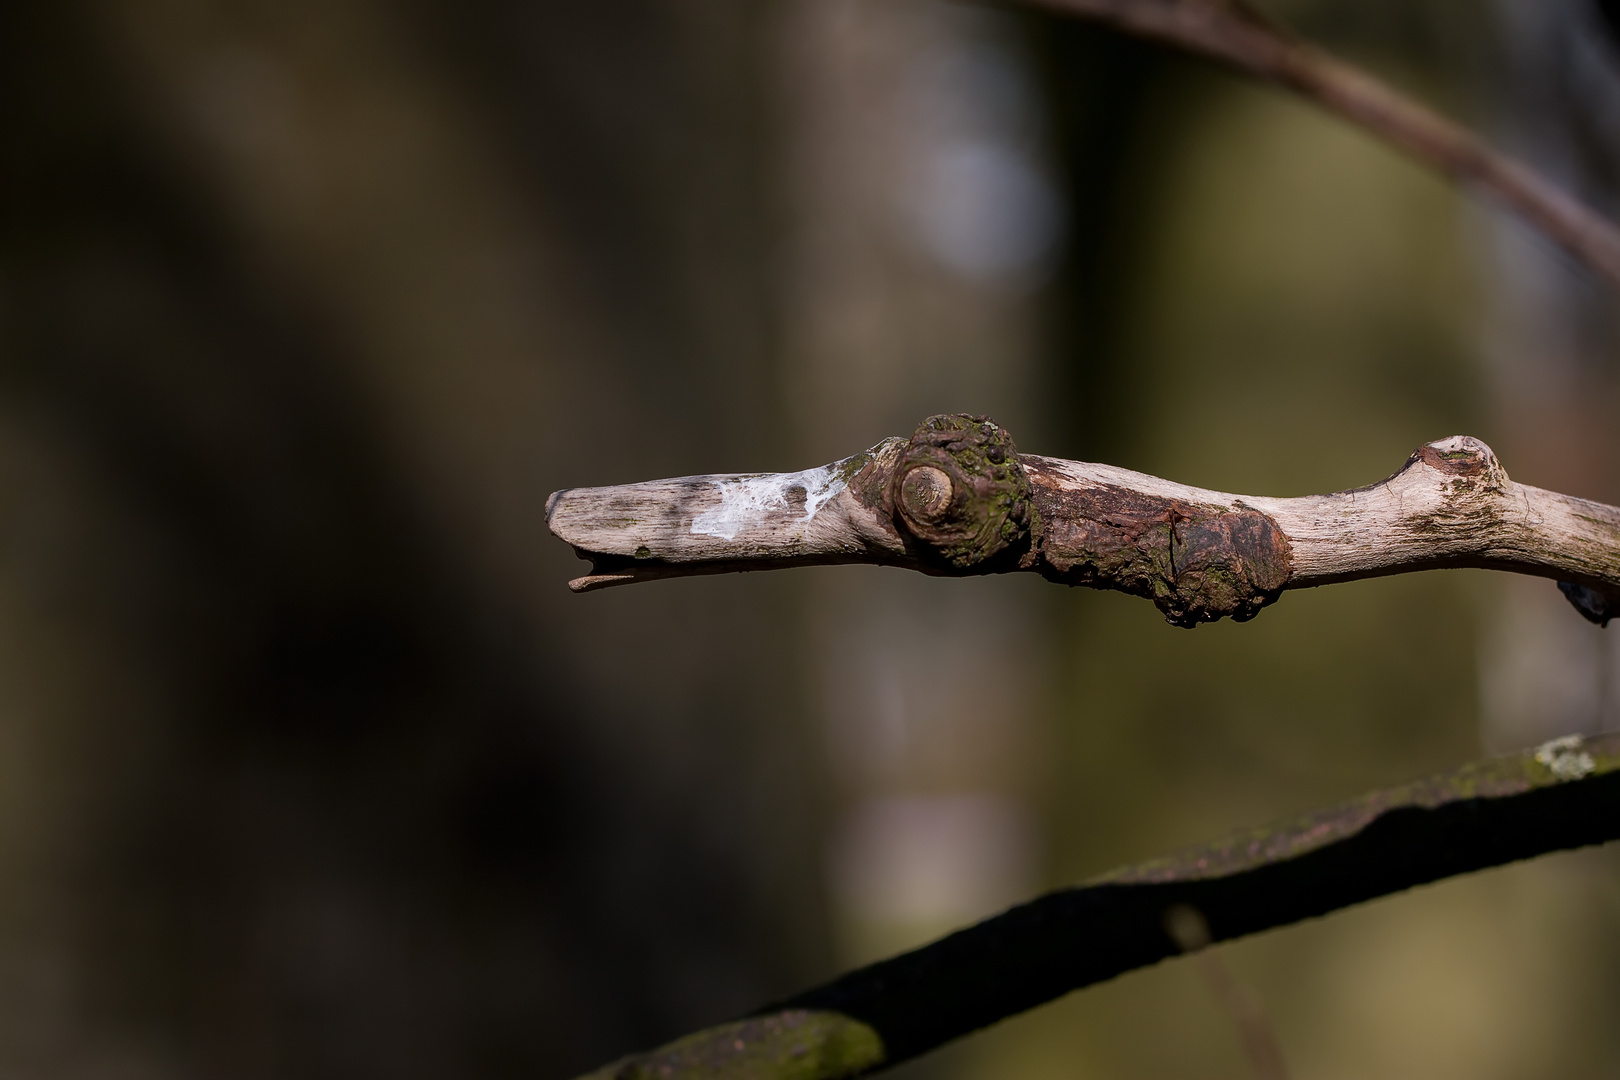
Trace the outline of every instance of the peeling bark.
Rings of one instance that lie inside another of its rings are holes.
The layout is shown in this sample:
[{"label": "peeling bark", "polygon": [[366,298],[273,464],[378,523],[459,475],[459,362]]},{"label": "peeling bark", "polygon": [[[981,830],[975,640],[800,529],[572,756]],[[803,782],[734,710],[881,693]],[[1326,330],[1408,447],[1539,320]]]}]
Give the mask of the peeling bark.
[{"label": "peeling bark", "polygon": [[1243,496],[1190,487],[1116,467],[1019,454],[1005,429],[983,417],[952,415],[929,418],[909,439],[892,438],[841,462],[799,473],[714,475],[554,492],[546,510],[551,530],[593,563],[593,572],[569,583],[577,592],[664,577],[834,563],[878,563],[944,576],[1029,571],[1059,583],[1117,590],[1150,599],[1175,626],[1251,618],[1287,589],[1442,567],[1482,567],[1553,578],[1582,615],[1603,625],[1620,609],[1620,509],[1512,482],[1488,446],[1472,437],[1455,436],[1419,447],[1397,473],[1366,488],[1296,499]]}]

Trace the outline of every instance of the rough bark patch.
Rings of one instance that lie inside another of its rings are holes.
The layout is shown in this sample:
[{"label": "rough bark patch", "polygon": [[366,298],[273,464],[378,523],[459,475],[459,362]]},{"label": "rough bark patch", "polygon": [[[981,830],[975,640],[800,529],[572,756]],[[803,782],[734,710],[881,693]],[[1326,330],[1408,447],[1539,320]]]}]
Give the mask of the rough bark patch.
[{"label": "rough bark patch", "polygon": [[1244,622],[1277,598],[1289,576],[1291,560],[1289,540],[1271,518],[1263,513],[1157,497],[1106,484],[1075,490],[1049,468],[1034,461],[1025,462],[1033,483],[1033,501],[1039,526],[1031,558],[1032,566],[1050,579],[1073,585],[1108,588],[1151,599],[1173,625],[1189,627],[1227,617]]}]

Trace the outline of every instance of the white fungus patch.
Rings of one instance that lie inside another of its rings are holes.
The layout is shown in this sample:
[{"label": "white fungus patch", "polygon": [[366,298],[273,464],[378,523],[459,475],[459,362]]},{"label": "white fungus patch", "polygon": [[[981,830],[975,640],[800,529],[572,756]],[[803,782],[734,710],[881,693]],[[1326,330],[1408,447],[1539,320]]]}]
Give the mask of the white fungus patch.
[{"label": "white fungus patch", "polygon": [[720,494],[720,505],[695,517],[691,527],[691,534],[711,536],[729,540],[760,522],[767,514],[789,509],[788,493],[795,489],[804,489],[805,495],[803,522],[809,522],[824,504],[845,489],[847,482],[837,465],[819,467],[795,473],[765,474],[713,481]]},{"label": "white fungus patch", "polygon": [[1569,735],[1553,739],[1541,745],[1534,754],[1535,760],[1544,766],[1559,780],[1564,781],[1581,779],[1595,770],[1595,762],[1591,755],[1582,749],[1582,738],[1578,735]]}]

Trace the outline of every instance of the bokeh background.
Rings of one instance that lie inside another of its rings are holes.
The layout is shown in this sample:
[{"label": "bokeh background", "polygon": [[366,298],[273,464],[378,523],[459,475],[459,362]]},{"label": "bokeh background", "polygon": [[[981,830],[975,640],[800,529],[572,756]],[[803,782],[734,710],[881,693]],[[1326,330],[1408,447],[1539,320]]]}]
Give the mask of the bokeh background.
[{"label": "bokeh background", "polygon": [[[933,0],[13,0],[0,20],[0,1073],[21,1078],[566,1078],[1120,863],[1557,734],[1620,726],[1620,633],[1587,626],[1547,582],[1439,572],[1288,595],[1253,624],[1173,630],[1145,602],[1014,578],[951,582],[866,567],[664,582],[576,597],[562,587],[580,564],[543,526],[551,489],[711,471],[795,469],[844,456],[942,410],[992,413],[1028,450],[1115,463],[1218,489],[1281,495],[1354,487],[1392,472],[1421,441],[1464,431],[1487,439],[1517,480],[1620,502],[1620,303],[1532,234],[1335,120],[1227,73],[1084,25]],[[1620,852],[1598,848],[1445,883],[1220,950],[1266,1008],[1294,1075],[1307,1078],[1613,1077],[1620,1061]],[[1264,10],[1520,152],[1599,207],[1620,213],[1620,48],[1613,4],[1590,0],[1267,0]],[[1250,1076],[1231,1022],[1190,965],[1173,963],[1077,994],[905,1068],[931,1080]]]}]

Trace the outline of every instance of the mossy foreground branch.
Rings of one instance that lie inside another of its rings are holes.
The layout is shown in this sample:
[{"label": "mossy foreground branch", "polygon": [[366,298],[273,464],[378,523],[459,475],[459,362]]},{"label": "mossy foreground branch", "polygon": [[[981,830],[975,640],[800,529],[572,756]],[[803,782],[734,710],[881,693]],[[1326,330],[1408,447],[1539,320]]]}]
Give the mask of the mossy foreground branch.
[{"label": "mossy foreground branch", "polygon": [[1222,941],[1289,924],[1425,883],[1550,852],[1620,839],[1620,734],[1590,739],[1562,738],[1520,755],[1482,762],[1419,783],[1372,793],[1342,805],[1114,872],[1075,888],[1054,892],[904,955],[859,970],[739,1021],[712,1028],[589,1074],[588,1080],[828,1080],[877,1071],[1070,992],[1179,954],[1166,919],[1190,906],[1206,919],[1212,941]]},{"label": "mossy foreground branch", "polygon": [[593,573],[569,583],[577,591],[680,575],[778,568],[819,563],[877,562],[945,576],[1031,570],[1060,583],[1118,590],[1151,599],[1175,625],[1192,626],[1221,618],[1248,619],[1288,589],[1436,567],[1487,567],[1555,578],[1586,617],[1603,623],[1620,608],[1620,509],[1512,482],[1485,444],[1461,435],[1421,446],[1392,477],[1362,489],[1289,499],[1233,495],[1180,485],[1124,469],[1018,453],[1008,432],[982,416],[948,415],[929,418],[908,438],[893,438],[843,461],[798,473],[713,475],[553,493],[547,511],[551,530],[594,563]]}]

